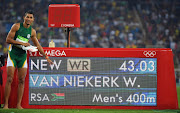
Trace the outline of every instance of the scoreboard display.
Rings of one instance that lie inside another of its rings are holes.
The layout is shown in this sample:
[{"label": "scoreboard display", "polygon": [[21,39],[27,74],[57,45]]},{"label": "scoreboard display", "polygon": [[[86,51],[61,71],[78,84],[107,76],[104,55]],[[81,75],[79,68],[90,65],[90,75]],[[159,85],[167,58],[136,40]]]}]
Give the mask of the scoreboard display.
[{"label": "scoreboard display", "polygon": [[[54,65],[49,65],[46,59],[38,52],[28,52],[28,71],[26,76],[24,93],[22,101],[23,108],[34,109],[178,109],[177,93],[176,88],[173,58],[172,50],[164,48],[159,49],[139,48],[136,49],[128,48],[67,48],[43,48],[45,53],[52,61]],[[14,100],[14,106],[16,106],[16,102]]]},{"label": "scoreboard display", "polygon": [[52,57],[51,60],[55,63],[49,67],[47,61],[42,57],[29,57],[29,105],[96,105],[105,106],[109,105],[124,106],[157,106],[157,58],[118,58],[96,57]]},{"label": "scoreboard display", "polygon": [[76,4],[51,4],[49,5],[48,16],[48,27],[70,27],[68,28],[80,27],[80,5]]}]

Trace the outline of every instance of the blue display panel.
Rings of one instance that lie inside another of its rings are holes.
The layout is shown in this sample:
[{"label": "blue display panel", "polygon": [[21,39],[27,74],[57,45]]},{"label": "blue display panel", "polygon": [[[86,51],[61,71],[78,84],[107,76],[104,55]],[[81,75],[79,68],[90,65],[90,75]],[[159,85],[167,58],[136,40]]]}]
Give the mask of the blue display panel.
[{"label": "blue display panel", "polygon": [[100,105],[104,106],[108,105],[125,106],[157,106],[157,58],[118,58],[96,57],[52,57],[52,61],[53,61],[55,65],[49,66],[47,61],[41,57],[30,57],[29,62],[29,104],[32,105]]}]

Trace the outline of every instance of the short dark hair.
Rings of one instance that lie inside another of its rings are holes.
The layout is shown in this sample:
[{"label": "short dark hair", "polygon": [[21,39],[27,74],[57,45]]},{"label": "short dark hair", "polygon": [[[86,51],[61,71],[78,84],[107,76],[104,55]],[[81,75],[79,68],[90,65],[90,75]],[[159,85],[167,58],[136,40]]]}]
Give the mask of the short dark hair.
[{"label": "short dark hair", "polygon": [[28,10],[25,14],[25,16],[28,14],[33,14],[34,16],[34,12],[32,10]]}]

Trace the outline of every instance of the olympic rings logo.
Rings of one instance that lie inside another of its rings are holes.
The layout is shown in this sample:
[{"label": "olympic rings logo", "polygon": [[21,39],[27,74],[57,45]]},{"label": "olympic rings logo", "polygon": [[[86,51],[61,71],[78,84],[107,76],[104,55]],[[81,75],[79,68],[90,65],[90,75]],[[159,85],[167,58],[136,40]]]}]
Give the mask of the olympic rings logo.
[{"label": "olympic rings logo", "polygon": [[156,54],[156,52],[154,51],[144,51],[143,54],[147,57],[154,57]]}]

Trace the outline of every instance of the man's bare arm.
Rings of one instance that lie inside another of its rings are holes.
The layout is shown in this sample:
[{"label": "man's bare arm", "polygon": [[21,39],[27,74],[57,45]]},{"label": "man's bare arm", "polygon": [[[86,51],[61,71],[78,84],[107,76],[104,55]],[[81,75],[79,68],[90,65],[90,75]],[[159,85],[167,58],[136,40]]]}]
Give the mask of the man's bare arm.
[{"label": "man's bare arm", "polygon": [[36,37],[36,32],[33,28],[32,30],[32,33],[31,38],[34,44],[38,49],[39,52],[46,58],[49,63],[49,64],[53,64],[53,63],[47,56],[44,52],[44,51],[42,47],[39,43],[39,42]]}]

